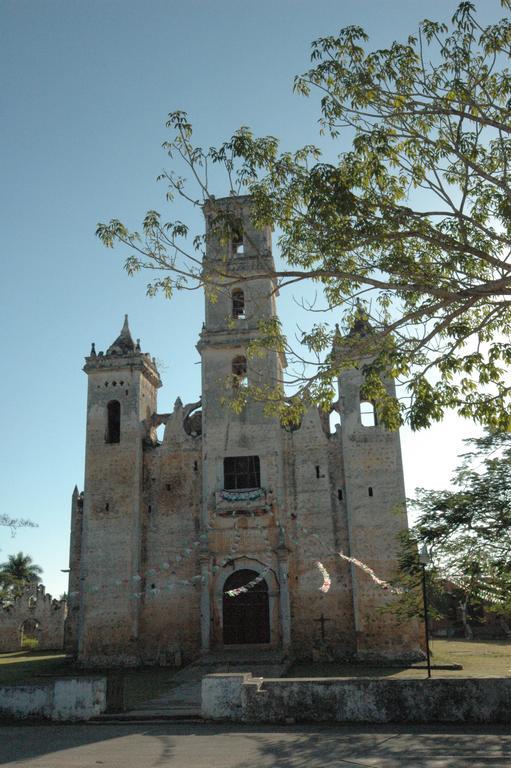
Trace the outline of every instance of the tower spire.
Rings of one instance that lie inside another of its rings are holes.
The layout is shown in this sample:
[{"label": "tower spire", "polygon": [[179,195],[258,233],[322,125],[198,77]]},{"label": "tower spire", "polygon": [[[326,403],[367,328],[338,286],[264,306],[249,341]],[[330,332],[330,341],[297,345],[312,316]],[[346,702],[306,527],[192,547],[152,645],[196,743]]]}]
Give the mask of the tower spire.
[{"label": "tower spire", "polygon": [[130,332],[128,320],[128,315],[126,314],[121,331],[118,337],[108,349],[106,354],[127,354],[135,351],[136,347]]}]

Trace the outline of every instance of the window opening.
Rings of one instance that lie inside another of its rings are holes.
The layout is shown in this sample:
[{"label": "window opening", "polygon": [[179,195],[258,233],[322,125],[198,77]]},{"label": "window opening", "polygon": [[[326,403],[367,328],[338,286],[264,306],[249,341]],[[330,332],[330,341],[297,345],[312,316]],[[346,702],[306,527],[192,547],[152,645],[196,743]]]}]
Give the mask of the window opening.
[{"label": "window opening", "polygon": [[232,362],[232,366],[233,386],[238,387],[242,386],[246,386],[248,382],[247,373],[247,359],[243,356],[236,356]]},{"label": "window opening", "polygon": [[121,413],[120,402],[116,400],[111,400],[107,406],[107,428],[106,443],[120,443],[120,433]]},{"label": "window opening", "polygon": [[224,457],[224,490],[244,490],[260,487],[260,461],[258,456],[243,456],[239,457]]},{"label": "window opening", "polygon": [[320,472],[320,466],[318,465],[317,464],[315,468],[316,474],[316,478],[320,479],[319,478],[321,477]]},{"label": "window opening", "polygon": [[341,501],[343,500],[343,493],[342,489],[338,489],[338,500]]},{"label": "window opening", "polygon": [[369,497],[373,497],[373,489],[372,487],[368,487],[368,493]]},{"label": "window opening", "polygon": [[193,438],[200,436],[202,433],[202,412],[199,405],[191,411],[189,411],[183,422],[183,427],[186,433]]},{"label": "window opening", "polygon": [[244,255],[244,243],[243,232],[240,226],[240,228],[234,231],[232,236],[231,243],[232,251],[233,255]]},{"label": "window opening", "polygon": [[241,289],[236,289],[232,291],[232,317],[239,319],[245,319],[245,305],[244,294]]},{"label": "window opening", "polygon": [[330,434],[336,434],[336,425],[341,425],[341,417],[337,410],[332,410],[329,415],[329,428]]},{"label": "window opening", "polygon": [[362,401],[360,404],[360,417],[362,426],[367,427],[373,427],[377,425],[376,413],[375,409],[374,404],[368,401]]}]

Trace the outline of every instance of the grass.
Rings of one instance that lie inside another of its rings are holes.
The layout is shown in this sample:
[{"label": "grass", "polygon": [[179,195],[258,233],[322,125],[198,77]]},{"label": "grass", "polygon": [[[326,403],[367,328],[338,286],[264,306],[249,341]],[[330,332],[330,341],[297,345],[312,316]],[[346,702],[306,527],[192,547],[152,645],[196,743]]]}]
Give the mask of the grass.
[{"label": "grass", "polygon": [[[72,658],[60,652],[40,651],[27,652],[23,650],[18,652],[0,654],[0,685],[16,685],[26,683],[43,683],[54,677],[97,674],[102,675],[108,674],[109,670],[93,670],[75,669]],[[169,688],[173,676],[174,670],[168,668],[148,667],[121,670],[125,685],[126,705],[131,708],[144,701],[154,697]],[[116,675],[120,670],[111,670]]]},{"label": "grass", "polygon": [[40,651],[27,652],[23,650],[18,652],[0,654],[0,685],[7,685],[23,683],[41,682],[49,677],[70,674],[71,658],[60,652]]},{"label": "grass", "polygon": [[[433,670],[433,677],[486,677],[490,676],[505,677],[511,676],[511,642],[503,641],[480,642],[449,639],[438,639],[431,642],[433,664],[462,663],[463,670]],[[73,675],[108,674],[108,670],[78,670],[73,667],[72,658],[60,652],[35,651],[31,652],[20,651],[14,653],[0,654],[0,685],[43,682],[54,677]],[[292,666],[286,677],[377,677],[400,678],[422,678],[426,676],[426,669],[397,668],[359,664],[326,663],[310,664],[299,664]],[[155,697],[170,687],[175,670],[167,668],[146,667],[137,669],[127,669],[120,671],[124,679],[127,708],[133,708],[142,702]],[[119,671],[111,670],[115,675]]]},{"label": "grass", "polygon": [[25,652],[31,652],[37,650],[39,647],[39,643],[38,639],[34,638],[27,637],[23,637],[21,644],[21,650]]},{"label": "grass", "polygon": [[[487,677],[491,676],[504,677],[511,676],[511,641],[493,641],[479,642],[463,640],[438,639],[431,641],[432,665],[457,663],[464,665],[462,670],[432,670],[433,677]],[[285,677],[377,677],[400,678],[423,678],[426,674],[426,669],[402,668],[357,664],[329,663],[309,664],[297,663],[291,667]]]}]

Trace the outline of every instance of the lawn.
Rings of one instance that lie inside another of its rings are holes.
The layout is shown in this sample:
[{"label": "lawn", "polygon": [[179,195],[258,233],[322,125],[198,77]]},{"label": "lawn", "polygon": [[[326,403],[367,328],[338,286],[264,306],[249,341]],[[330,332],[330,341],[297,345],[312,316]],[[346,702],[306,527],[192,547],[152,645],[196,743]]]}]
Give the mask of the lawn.
[{"label": "lawn", "polygon": [[[490,641],[482,642],[452,639],[431,640],[431,664],[463,664],[463,670],[432,670],[433,677],[484,677],[491,676],[504,677],[511,676],[511,641]],[[426,676],[426,669],[386,667],[361,664],[324,663],[313,664],[296,663],[287,673],[285,677],[380,677],[403,678],[421,678]]]},{"label": "lawn", "polygon": [[26,682],[41,682],[49,677],[70,674],[71,659],[62,652],[42,651],[20,651],[0,654],[0,685],[8,685]]},{"label": "lawn", "polygon": [[[432,664],[458,663],[464,665],[462,670],[432,670],[433,677],[464,677],[511,676],[511,642],[503,641],[479,642],[449,639],[432,640]],[[73,666],[71,657],[58,652],[33,651],[28,653],[21,651],[16,653],[0,654],[0,685],[42,682],[57,676],[97,674],[108,674],[107,670],[77,670]],[[365,677],[422,678],[426,676],[426,669],[388,667],[358,664],[325,663],[309,664],[300,663],[292,666],[285,677]],[[171,686],[174,670],[167,668],[145,667],[143,668],[122,670],[127,708],[132,708],[143,701],[153,698]],[[119,671],[111,670],[115,675]]]},{"label": "lawn", "polygon": [[[74,668],[71,657],[60,652],[40,651],[26,652],[17,652],[0,654],[0,685],[10,685],[28,683],[42,683],[54,677],[97,674],[101,675],[108,674],[108,670],[87,670]],[[173,676],[174,670],[168,668],[148,667],[143,667],[138,669],[126,669],[122,670],[125,686],[126,705],[131,708],[143,701],[154,697],[169,688]],[[118,670],[112,670],[117,675]]]}]

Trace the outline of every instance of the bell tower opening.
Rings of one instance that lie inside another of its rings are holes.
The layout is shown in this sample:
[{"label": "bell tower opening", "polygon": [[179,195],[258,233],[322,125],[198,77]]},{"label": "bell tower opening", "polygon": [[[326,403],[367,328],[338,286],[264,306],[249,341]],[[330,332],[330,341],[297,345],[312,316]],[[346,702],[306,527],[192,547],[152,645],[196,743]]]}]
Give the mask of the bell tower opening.
[{"label": "bell tower opening", "polygon": [[120,402],[116,400],[108,401],[107,408],[107,421],[106,442],[111,444],[120,442],[121,416],[121,409]]},{"label": "bell tower opening", "polygon": [[223,605],[223,645],[265,644],[270,642],[270,624],[268,583],[263,579],[246,591],[231,597],[226,593],[231,590],[243,587],[256,578],[259,574],[251,569],[241,569],[230,575],[224,584]]}]

